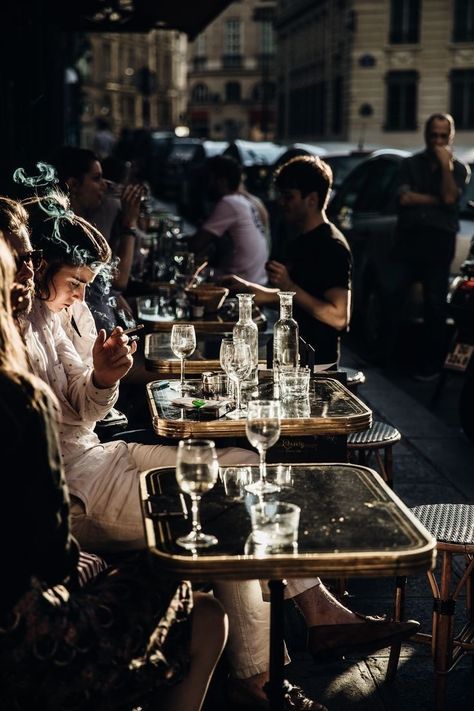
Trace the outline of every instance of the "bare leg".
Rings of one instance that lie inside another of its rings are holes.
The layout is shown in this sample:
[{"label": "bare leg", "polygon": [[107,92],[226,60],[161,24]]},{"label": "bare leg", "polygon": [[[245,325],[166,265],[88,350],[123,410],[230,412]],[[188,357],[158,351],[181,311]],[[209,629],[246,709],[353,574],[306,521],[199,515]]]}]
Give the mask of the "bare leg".
[{"label": "bare leg", "polygon": [[210,596],[205,594],[195,593],[192,617],[191,662],[189,673],[181,683],[172,688],[160,699],[159,708],[165,711],[175,711],[179,709],[186,709],[186,711],[199,711],[202,706],[211,678],[218,660],[223,650],[227,637],[227,618],[220,603]]},{"label": "bare leg", "polygon": [[304,617],[308,627],[319,625],[363,623],[363,620],[353,612],[340,603],[321,582],[320,584],[301,593],[292,598],[300,610]]}]

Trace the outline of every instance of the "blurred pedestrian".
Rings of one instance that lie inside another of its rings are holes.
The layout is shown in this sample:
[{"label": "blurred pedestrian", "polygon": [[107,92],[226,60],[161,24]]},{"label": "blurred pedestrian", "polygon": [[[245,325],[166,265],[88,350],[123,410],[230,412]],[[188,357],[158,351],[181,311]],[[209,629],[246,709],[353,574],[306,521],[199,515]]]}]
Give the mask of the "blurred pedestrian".
[{"label": "blurred pedestrian", "polygon": [[423,293],[424,332],[421,360],[414,375],[421,380],[429,380],[438,376],[442,366],[446,348],[446,300],[451,262],[454,256],[456,235],[459,228],[459,200],[470,177],[469,167],[455,158],[453,154],[455,127],[452,116],[443,112],[430,115],[424,126],[425,149],[403,160],[400,167],[399,178],[398,218],[394,245],[389,266],[383,284],[387,302],[386,336],[385,345],[388,359],[392,358],[399,337],[404,302],[410,286],[417,281],[421,282]]},{"label": "blurred pedestrian", "polygon": [[96,131],[93,138],[92,145],[92,149],[101,160],[112,154],[117,141],[117,140],[110,128],[108,121],[101,117],[96,118]]}]

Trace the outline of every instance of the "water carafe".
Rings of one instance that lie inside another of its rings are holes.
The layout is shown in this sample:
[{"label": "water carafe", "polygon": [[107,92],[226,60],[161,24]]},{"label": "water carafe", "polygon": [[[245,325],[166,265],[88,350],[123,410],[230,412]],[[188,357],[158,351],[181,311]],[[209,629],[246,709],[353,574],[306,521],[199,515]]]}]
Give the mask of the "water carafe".
[{"label": "water carafe", "polygon": [[239,305],[239,318],[233,329],[233,340],[241,339],[249,344],[250,348],[253,366],[250,375],[243,383],[243,387],[258,385],[258,328],[252,319],[252,303],[254,296],[253,294],[237,294]]},{"label": "water carafe", "polygon": [[278,294],[280,301],[280,316],[274,325],[273,338],[273,360],[274,380],[278,383],[279,375],[279,369],[283,366],[290,366],[297,367],[299,363],[299,330],[298,325],[292,315],[293,305],[293,297],[296,292],[286,292],[280,291]]}]

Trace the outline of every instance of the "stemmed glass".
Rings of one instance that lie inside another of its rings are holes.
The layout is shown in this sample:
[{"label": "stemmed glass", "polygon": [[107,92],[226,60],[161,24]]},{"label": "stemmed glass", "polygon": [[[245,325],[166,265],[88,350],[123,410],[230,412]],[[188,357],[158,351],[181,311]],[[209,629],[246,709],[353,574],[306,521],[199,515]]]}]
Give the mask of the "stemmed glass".
[{"label": "stemmed glass", "polygon": [[280,402],[275,400],[249,400],[247,408],[246,434],[250,444],[258,450],[260,457],[259,479],[256,483],[249,484],[245,487],[248,491],[259,496],[265,494],[274,492],[280,490],[277,485],[271,484],[266,481],[266,453],[269,448],[275,444],[280,435]]},{"label": "stemmed glass", "polygon": [[176,472],[176,479],[179,486],[184,492],[190,495],[192,502],[192,531],[188,534],[177,539],[176,543],[187,549],[192,549],[208,547],[216,544],[218,540],[214,535],[203,533],[200,521],[199,507],[201,496],[212,488],[216,483],[219,469],[215,443],[210,440],[197,440],[189,439],[179,441],[177,453]]},{"label": "stemmed glass", "polygon": [[182,393],[186,388],[184,379],[185,369],[185,361],[186,357],[192,354],[196,347],[196,338],[194,326],[191,324],[175,324],[172,326],[171,337],[171,348],[175,356],[179,358],[181,363],[180,389]]},{"label": "stemmed glass", "polygon": [[252,361],[251,357],[250,346],[242,340],[235,340],[221,347],[224,349],[221,362],[225,371],[231,380],[235,383],[236,391],[236,409],[227,414],[227,417],[233,419],[239,419],[245,416],[245,411],[241,409],[241,381],[247,377],[250,373],[252,368]]}]

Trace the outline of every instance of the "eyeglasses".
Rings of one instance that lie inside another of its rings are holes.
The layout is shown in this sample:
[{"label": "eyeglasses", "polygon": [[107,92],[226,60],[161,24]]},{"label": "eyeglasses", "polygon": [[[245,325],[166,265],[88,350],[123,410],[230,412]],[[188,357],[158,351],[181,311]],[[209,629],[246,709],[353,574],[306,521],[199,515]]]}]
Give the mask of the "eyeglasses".
[{"label": "eyeglasses", "polygon": [[15,260],[17,269],[19,272],[25,263],[30,263],[35,272],[40,266],[42,261],[43,255],[43,250],[32,250],[20,255],[16,255]]},{"label": "eyeglasses", "polygon": [[449,133],[434,132],[430,132],[429,134],[429,138],[435,138],[448,139],[449,137]]}]

